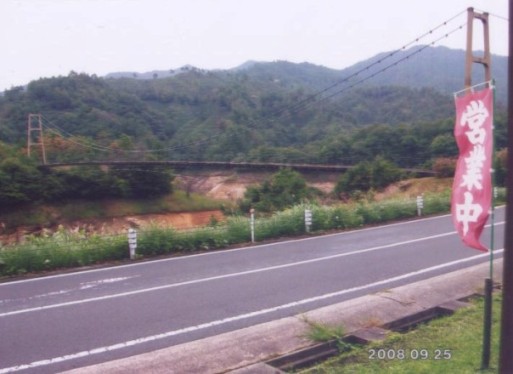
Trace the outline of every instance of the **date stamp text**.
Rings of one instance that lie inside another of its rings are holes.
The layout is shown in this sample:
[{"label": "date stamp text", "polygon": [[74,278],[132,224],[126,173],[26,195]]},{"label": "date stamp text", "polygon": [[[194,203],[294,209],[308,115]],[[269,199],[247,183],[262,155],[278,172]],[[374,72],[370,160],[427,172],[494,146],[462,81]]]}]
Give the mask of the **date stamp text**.
[{"label": "date stamp text", "polygon": [[368,356],[369,360],[450,360],[452,357],[452,350],[440,348],[441,349],[401,349],[382,348],[378,349],[368,349]]}]

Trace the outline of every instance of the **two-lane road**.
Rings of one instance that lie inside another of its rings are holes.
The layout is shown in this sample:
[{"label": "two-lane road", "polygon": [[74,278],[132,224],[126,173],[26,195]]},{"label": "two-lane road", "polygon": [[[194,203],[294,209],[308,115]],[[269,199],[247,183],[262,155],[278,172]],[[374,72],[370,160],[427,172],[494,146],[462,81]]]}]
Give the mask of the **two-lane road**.
[{"label": "two-lane road", "polygon": [[[0,374],[20,371],[50,373],[133,355],[292,315],[380,290],[397,286],[486,261],[489,256],[463,246],[455,233],[449,216],[442,216],[311,238],[134,264],[0,284]],[[504,208],[496,211],[495,243],[502,249],[504,220]],[[489,243],[489,228],[483,236],[483,243]],[[496,250],[496,257],[501,256],[502,250]]]}]

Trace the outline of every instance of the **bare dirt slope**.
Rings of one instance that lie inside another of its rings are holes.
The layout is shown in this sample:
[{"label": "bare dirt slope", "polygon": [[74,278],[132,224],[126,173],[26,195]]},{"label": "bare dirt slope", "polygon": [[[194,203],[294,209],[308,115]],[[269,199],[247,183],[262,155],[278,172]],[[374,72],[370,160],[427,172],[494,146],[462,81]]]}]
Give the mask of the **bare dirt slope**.
[{"label": "bare dirt slope", "polygon": [[[272,175],[272,172],[258,172],[244,173],[229,171],[220,171],[215,173],[205,174],[200,174],[178,175],[175,181],[179,188],[193,192],[203,194],[215,199],[227,200],[235,202],[243,197],[248,186],[262,183]],[[306,181],[309,185],[318,189],[325,193],[331,193],[340,174],[330,173],[314,174],[305,174]]]},{"label": "bare dirt slope", "polygon": [[[51,233],[55,231],[61,226],[70,231],[83,231],[91,233],[114,234],[125,232],[129,228],[144,228],[154,225],[162,227],[172,227],[178,229],[188,229],[207,225],[215,221],[222,222],[225,218],[221,210],[208,210],[208,211],[134,215],[126,215],[121,217],[101,218],[93,218],[70,222],[63,222],[59,225],[54,225],[47,227],[20,227],[13,233],[3,234],[0,227],[0,242],[7,243],[20,242],[28,234],[39,234],[43,232]],[[248,186],[259,184],[271,176],[273,172],[263,172],[239,173],[231,171],[221,171],[212,173],[180,175],[175,179],[175,187],[187,191],[202,194],[217,200],[224,200],[234,203],[243,198],[244,194]],[[451,187],[451,179],[423,178],[401,181],[374,195],[374,200],[380,200],[397,197],[402,198],[411,198],[426,192],[441,192]],[[304,175],[308,184],[328,194],[333,190],[339,175],[323,173],[319,174]]]}]

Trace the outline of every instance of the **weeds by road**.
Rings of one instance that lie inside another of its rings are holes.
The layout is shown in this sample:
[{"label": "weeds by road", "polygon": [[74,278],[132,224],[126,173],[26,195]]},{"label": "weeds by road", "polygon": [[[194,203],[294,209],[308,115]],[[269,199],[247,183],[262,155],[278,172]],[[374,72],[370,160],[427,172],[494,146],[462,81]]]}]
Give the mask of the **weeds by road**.
[{"label": "weeds by road", "polygon": [[[7,276],[66,268],[84,266],[115,260],[126,260],[129,256],[126,235],[103,237],[96,234],[58,232],[46,237],[33,236],[27,238],[26,243],[0,247],[0,276]],[[377,202],[362,202],[332,206],[302,204],[269,216],[258,217],[255,223],[255,240],[259,241],[324,232],[331,230],[354,229],[365,225],[382,223],[403,219],[414,218],[418,213],[415,199],[397,199]],[[245,216],[234,216],[221,223],[215,222],[210,226],[191,231],[182,232],[168,227],[154,227],[141,230],[138,241],[137,253],[139,257],[146,257],[217,249],[250,241],[251,236],[249,219]],[[449,192],[438,194],[431,194],[424,197],[423,215],[437,214],[448,212],[450,207],[450,197]],[[312,224],[309,232],[305,226],[305,209],[310,209],[312,213]]]},{"label": "weeds by road", "polygon": [[403,334],[397,333],[391,333],[384,341],[373,343],[367,346],[353,348],[349,353],[344,353],[317,366],[301,372],[305,374],[368,373],[437,373],[441,374],[452,373],[460,374],[481,372],[486,373],[496,373],[498,365],[500,313],[502,298],[500,294],[494,296],[492,330],[491,360],[489,369],[480,372],[482,349],[483,313],[483,299],[473,300],[472,306],[458,310],[454,315],[440,318],[419,326],[413,330]]}]

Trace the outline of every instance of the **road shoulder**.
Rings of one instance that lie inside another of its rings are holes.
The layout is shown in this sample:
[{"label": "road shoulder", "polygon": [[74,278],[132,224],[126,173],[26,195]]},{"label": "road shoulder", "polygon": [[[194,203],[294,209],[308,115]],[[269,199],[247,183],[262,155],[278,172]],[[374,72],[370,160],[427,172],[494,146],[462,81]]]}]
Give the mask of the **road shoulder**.
[{"label": "road shoulder", "polygon": [[[232,371],[247,372],[248,368],[276,357],[308,347],[313,343],[305,338],[310,326],[305,321],[334,325],[343,325],[347,334],[375,324],[383,325],[451,301],[464,298],[481,291],[489,270],[489,263],[484,263],[472,267],[391,289],[383,290],[379,292],[314,310],[303,314],[253,326],[227,333],[147,353],[66,372],[70,374],[109,373],[138,373],[142,372],[161,373],[218,373]],[[496,282],[502,280],[502,258],[494,262]]]}]

